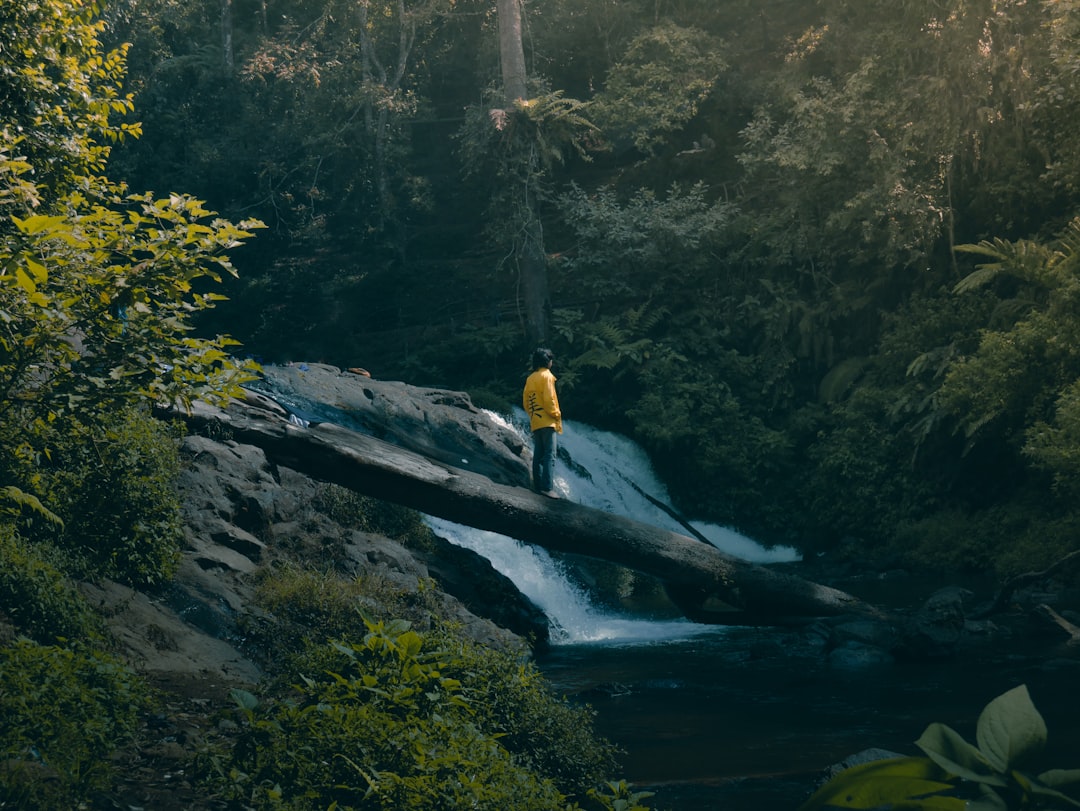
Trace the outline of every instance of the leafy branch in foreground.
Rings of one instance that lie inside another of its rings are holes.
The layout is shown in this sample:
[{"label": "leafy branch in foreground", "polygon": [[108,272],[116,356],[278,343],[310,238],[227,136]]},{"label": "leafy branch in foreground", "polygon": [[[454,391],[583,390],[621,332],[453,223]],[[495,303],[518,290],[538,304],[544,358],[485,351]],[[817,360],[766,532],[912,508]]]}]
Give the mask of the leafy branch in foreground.
[{"label": "leafy branch in foreground", "polygon": [[894,758],[863,764],[845,770],[820,788],[799,811],[840,808],[857,809],[907,809],[914,811],[1006,811],[1014,809],[1059,809],[1080,807],[1080,801],[1061,790],[1080,787],[1080,769],[1069,770],[1055,769],[1033,774],[1031,770],[1047,743],[1047,727],[1031,700],[1025,684],[994,698],[983,710],[977,722],[975,746],[944,724],[932,723],[915,743],[927,756]]}]

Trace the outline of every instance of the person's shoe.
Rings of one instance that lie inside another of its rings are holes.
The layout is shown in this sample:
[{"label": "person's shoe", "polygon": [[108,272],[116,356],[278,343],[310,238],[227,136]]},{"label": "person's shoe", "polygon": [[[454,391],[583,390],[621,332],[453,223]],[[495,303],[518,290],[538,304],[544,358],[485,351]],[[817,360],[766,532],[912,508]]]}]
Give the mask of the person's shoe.
[{"label": "person's shoe", "polygon": [[555,499],[559,499],[561,497],[553,490],[548,490],[546,491],[542,491],[541,494],[549,498]]}]

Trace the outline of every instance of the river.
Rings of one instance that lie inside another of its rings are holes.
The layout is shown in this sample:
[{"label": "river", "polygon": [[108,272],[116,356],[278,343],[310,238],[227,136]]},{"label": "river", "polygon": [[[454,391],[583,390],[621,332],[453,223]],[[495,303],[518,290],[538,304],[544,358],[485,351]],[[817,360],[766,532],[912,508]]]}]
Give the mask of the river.
[{"label": "river", "polygon": [[[870,747],[916,756],[914,742],[930,722],[943,722],[973,742],[978,714],[989,700],[1019,684],[1026,684],[1050,731],[1046,768],[1080,768],[1080,706],[1075,689],[1080,673],[1080,651],[1064,645],[1060,630],[1037,624],[1027,633],[947,662],[837,667],[798,630],[703,626],[681,620],[601,610],[546,551],[496,535],[428,518],[440,535],[482,553],[548,614],[554,644],[536,662],[557,691],[594,707],[598,731],[624,749],[622,776],[639,790],[652,790],[651,807],[671,811],[792,811],[810,795],[827,767]],[[569,422],[562,439],[556,488],[567,498],[681,532],[678,521],[641,494],[663,502],[667,495],[640,449],[625,438]],[[797,560],[794,549],[768,549],[732,529],[695,523],[694,527],[724,551],[761,563]],[[859,596],[882,605],[915,607],[938,585],[906,579],[888,592],[872,584]]]}]

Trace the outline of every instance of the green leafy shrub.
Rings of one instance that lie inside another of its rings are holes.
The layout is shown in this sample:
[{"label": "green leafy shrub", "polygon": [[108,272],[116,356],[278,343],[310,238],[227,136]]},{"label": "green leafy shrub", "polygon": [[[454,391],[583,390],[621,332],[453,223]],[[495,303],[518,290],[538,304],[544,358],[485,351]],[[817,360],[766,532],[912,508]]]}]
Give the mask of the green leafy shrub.
[{"label": "green leafy shrub", "polygon": [[[1032,772],[1047,742],[1047,725],[1032,703],[1026,686],[1021,685],[992,700],[978,716],[975,746],[948,727],[939,723],[930,724],[916,743],[926,756],[893,758],[859,765],[840,773],[820,789],[801,807],[800,811],[835,808],[871,809],[890,808],[932,811],[1011,811],[1015,809],[1057,809],[1080,806],[1080,769]],[[1072,796],[1061,791],[1069,787]]]},{"label": "green leafy shrub", "polygon": [[134,585],[157,585],[170,579],[178,562],[182,530],[179,499],[174,483],[181,467],[178,446],[167,425],[141,411],[131,410],[118,414],[112,424],[95,428],[68,424],[63,432],[58,431],[48,437],[53,447],[45,478],[49,506],[64,519],[65,529],[58,542],[78,557],[88,570]]},{"label": "green leafy shrub", "polygon": [[23,638],[0,651],[0,806],[22,809],[75,808],[79,801],[110,784],[109,756],[135,734],[140,709],[145,706],[146,694],[142,684],[130,671],[105,654],[37,644]]},{"label": "green leafy shrub", "polygon": [[349,808],[437,811],[461,808],[524,811],[565,808],[564,798],[550,781],[517,764],[495,735],[482,730],[473,721],[469,699],[458,680],[445,674],[455,662],[447,650],[424,650],[424,640],[404,623],[367,623],[368,632],[359,643],[343,642],[319,649],[307,663],[314,668],[300,678],[293,694],[279,701],[260,703],[251,693],[234,692],[242,723],[240,737],[229,753],[204,761],[227,797],[259,810]]},{"label": "green leafy shrub", "polygon": [[469,640],[456,639],[443,635],[440,648],[454,653],[443,667],[443,673],[461,681],[463,694],[472,709],[472,722],[489,733],[495,734],[517,763],[552,780],[564,794],[580,799],[616,772],[618,749],[611,743],[598,737],[593,726],[594,713],[589,707],[573,705],[555,695],[537,667],[515,654],[486,648]]},{"label": "green leafy shrub", "polygon": [[246,619],[247,646],[264,659],[264,664],[272,673],[286,667],[289,660],[302,653],[306,647],[322,645],[330,639],[354,636],[363,626],[362,615],[379,618],[405,617],[426,623],[430,620],[429,589],[409,590],[377,573],[363,573],[355,577],[346,577],[332,570],[317,570],[290,564],[284,564],[262,571],[255,595],[256,605],[267,613],[262,619]]},{"label": "green leafy shrub", "polygon": [[595,802],[597,806],[605,811],[649,811],[648,807],[641,804],[641,801],[653,796],[653,792],[636,792],[624,781],[611,781],[606,784],[604,788],[590,789],[588,793],[589,798]]},{"label": "green leafy shrub", "polygon": [[50,562],[47,546],[44,550],[23,539],[11,524],[0,523],[0,611],[6,615],[20,632],[41,642],[52,642],[58,638],[87,639],[100,633],[100,621],[57,566]]}]

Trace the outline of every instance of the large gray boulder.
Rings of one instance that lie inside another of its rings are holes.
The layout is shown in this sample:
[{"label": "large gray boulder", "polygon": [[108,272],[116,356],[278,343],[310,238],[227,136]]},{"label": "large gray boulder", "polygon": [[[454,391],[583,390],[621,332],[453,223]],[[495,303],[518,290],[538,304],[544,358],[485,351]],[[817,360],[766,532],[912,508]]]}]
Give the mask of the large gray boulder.
[{"label": "large gray boulder", "polygon": [[514,486],[530,486],[529,450],[522,434],[473,404],[468,394],[445,389],[420,387],[397,381],[384,381],[324,364],[299,363],[265,367],[263,379],[253,386],[287,408],[300,420],[330,422],[399,446],[436,461],[480,474],[497,483]]}]

